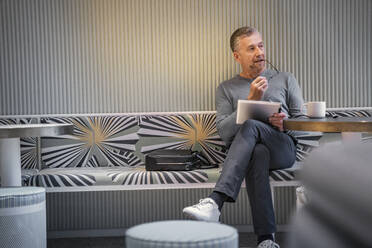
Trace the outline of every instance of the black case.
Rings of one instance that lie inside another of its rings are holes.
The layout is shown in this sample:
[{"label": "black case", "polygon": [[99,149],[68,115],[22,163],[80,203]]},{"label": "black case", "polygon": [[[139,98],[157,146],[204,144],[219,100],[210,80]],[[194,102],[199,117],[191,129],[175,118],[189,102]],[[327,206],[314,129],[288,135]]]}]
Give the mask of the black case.
[{"label": "black case", "polygon": [[197,153],[189,150],[156,150],[146,155],[145,160],[145,167],[147,171],[186,171],[201,168],[201,162],[197,155]]}]

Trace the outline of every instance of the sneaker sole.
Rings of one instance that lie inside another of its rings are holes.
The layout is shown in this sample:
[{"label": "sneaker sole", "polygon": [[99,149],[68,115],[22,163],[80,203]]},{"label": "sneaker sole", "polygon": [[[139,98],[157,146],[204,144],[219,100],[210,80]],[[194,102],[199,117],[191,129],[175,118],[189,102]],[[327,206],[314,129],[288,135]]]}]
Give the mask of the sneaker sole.
[{"label": "sneaker sole", "polygon": [[188,219],[195,220],[199,220],[199,219],[195,217],[195,216],[185,212],[183,212],[184,216],[188,218]]},{"label": "sneaker sole", "polygon": [[185,216],[190,219],[193,220],[197,221],[201,221],[215,223],[222,223],[219,221],[210,221],[202,219],[200,219],[193,215],[189,213],[185,212],[183,212],[184,216]]}]

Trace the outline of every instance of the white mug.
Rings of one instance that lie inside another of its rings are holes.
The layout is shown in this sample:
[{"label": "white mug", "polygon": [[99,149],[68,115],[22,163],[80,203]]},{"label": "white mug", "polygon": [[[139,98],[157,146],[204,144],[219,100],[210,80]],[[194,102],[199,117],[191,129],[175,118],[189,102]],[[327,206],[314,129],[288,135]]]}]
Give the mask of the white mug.
[{"label": "white mug", "polygon": [[316,102],[308,102],[303,105],[304,106],[306,107],[306,115],[311,118],[324,118],[326,113],[326,102],[322,101],[318,101]]}]

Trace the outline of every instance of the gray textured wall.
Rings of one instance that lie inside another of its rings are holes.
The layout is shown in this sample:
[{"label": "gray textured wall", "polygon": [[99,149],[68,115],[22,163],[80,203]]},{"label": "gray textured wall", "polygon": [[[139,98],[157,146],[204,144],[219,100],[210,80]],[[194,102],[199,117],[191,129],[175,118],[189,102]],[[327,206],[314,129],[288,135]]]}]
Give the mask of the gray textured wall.
[{"label": "gray textured wall", "polygon": [[326,100],[329,107],[345,107],[372,106],[371,49],[372,4],[370,0],[224,0],[23,0],[0,0],[0,115],[29,114],[172,111],[214,110],[214,97],[216,85],[239,72],[239,68],[232,59],[228,43],[230,34],[239,26],[252,25],[262,31],[266,44],[267,55],[278,68],[295,74],[303,90],[305,100]]}]

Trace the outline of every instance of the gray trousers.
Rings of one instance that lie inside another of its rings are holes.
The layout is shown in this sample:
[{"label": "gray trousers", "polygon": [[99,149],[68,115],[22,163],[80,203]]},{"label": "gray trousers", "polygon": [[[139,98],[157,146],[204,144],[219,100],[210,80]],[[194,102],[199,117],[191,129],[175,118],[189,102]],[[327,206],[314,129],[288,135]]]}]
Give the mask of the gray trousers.
[{"label": "gray trousers", "polygon": [[244,177],[246,183],[246,187],[250,203],[252,214],[254,230],[257,235],[261,235],[275,233],[276,229],[274,212],[269,181],[269,170],[280,169],[291,167],[295,161],[296,153],[296,147],[292,138],[288,135],[275,129],[271,126],[262,122],[254,120],[248,120],[242,124],[240,129],[237,133],[230,147],[223,166],[222,172],[216,184],[214,191],[225,193],[228,197],[227,201],[235,202],[241,187]]}]

